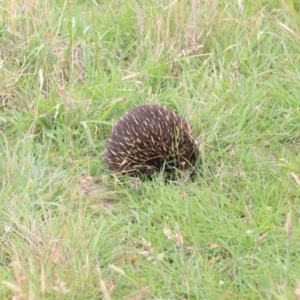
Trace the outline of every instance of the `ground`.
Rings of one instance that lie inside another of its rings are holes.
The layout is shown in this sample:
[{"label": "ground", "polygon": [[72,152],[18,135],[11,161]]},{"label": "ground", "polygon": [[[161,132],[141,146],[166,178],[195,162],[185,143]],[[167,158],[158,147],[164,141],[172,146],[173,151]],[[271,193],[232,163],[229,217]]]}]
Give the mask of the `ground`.
[{"label": "ground", "polygon": [[[300,6],[297,0],[247,1],[204,0],[160,1],[117,0],[69,1],[5,0],[0,2],[0,199],[0,299],[105,299],[300,299],[300,201],[300,171],[299,158],[300,136]],[[103,161],[105,146],[113,126],[126,111],[144,103],[161,104],[187,118],[193,124],[201,152],[201,159],[194,182],[182,177],[177,183],[166,183],[161,173],[151,181],[141,182],[110,175]]]}]

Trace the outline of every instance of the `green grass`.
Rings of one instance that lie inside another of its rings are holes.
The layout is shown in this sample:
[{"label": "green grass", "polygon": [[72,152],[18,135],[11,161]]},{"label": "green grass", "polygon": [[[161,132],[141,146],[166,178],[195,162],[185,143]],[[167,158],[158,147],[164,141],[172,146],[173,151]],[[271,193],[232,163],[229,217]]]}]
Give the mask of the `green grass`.
[{"label": "green grass", "polygon": [[[300,300],[300,167],[299,163],[300,131],[300,6],[297,0],[265,1],[135,1],[99,1],[43,1],[5,0],[0,3],[0,299],[7,299],[295,299]],[[165,184],[161,176],[137,185],[122,179],[110,177],[103,161],[103,153],[112,127],[127,110],[144,103],[159,103],[178,112],[192,122],[201,148],[201,165],[195,181]]]}]

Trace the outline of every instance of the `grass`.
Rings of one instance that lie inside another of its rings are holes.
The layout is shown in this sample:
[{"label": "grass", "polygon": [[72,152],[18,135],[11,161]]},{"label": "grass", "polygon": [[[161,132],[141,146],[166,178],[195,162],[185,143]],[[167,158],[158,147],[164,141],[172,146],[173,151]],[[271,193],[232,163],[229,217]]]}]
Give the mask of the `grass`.
[{"label": "grass", "polygon": [[[300,142],[300,58],[299,53],[300,31],[299,2],[294,0],[254,1],[150,1],[99,1],[43,1],[5,0],[0,2],[0,103],[0,299],[7,299],[256,299],[300,299],[300,254],[299,250],[300,184],[299,150]],[[113,125],[127,110],[144,103],[159,103],[190,119],[200,143],[202,164],[194,182],[182,182],[177,185],[165,184],[160,175],[137,186],[120,178],[110,178],[103,161],[105,146]]]}]

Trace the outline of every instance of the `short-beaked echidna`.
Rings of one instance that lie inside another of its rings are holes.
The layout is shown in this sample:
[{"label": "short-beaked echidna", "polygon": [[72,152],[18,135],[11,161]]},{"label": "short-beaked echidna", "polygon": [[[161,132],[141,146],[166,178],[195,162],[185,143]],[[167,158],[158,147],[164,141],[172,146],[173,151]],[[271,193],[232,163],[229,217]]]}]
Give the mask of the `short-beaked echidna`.
[{"label": "short-beaked echidna", "polygon": [[195,167],[199,157],[199,149],[190,123],[183,118],[161,106],[157,105],[143,105],[137,107],[130,111],[122,117],[113,129],[108,144],[106,148],[105,159],[107,165],[113,172],[135,176],[145,175],[149,177],[158,171],[163,170],[169,174],[173,175],[177,169],[181,171],[185,171]]}]

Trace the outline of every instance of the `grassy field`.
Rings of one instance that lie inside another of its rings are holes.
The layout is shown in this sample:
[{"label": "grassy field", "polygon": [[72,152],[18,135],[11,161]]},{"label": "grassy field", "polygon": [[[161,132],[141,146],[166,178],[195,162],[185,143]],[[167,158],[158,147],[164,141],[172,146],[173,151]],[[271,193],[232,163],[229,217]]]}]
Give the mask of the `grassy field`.
[{"label": "grassy field", "polygon": [[[104,299],[144,300],[150,299],[300,299],[300,6],[297,0],[226,1],[222,0],[126,0],[69,0],[2,0],[0,6],[0,299]],[[180,181],[178,185],[164,183],[160,174],[152,181],[138,182],[111,177],[103,162],[105,146],[113,126],[125,112],[143,103],[158,103],[186,117],[193,124],[201,150],[201,164],[194,182]]]}]

